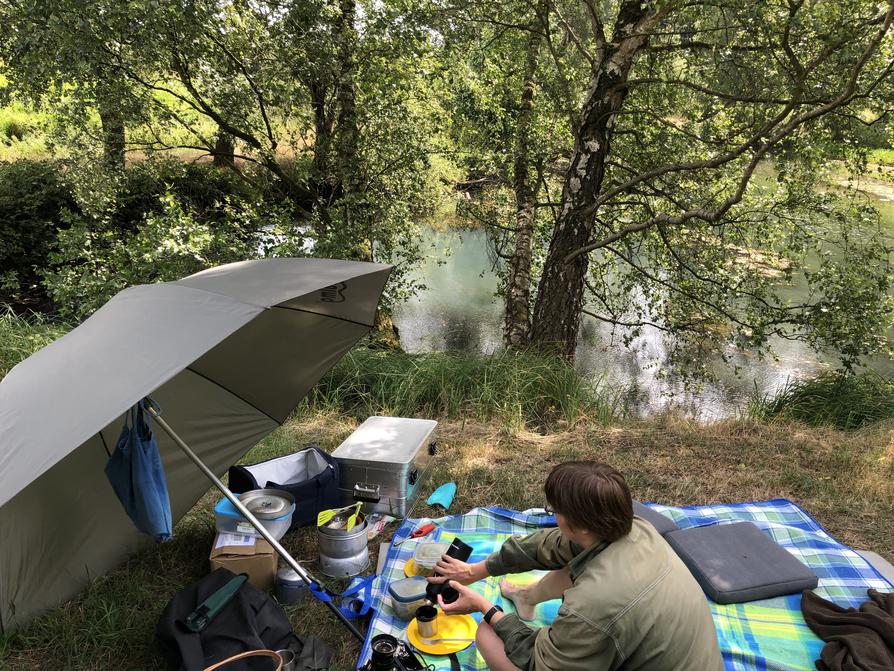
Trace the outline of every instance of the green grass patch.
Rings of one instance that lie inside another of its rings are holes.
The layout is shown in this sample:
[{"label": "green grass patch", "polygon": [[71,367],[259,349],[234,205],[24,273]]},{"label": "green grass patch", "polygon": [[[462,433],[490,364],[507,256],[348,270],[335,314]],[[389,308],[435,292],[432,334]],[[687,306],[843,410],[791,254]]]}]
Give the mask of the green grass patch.
[{"label": "green grass patch", "polygon": [[894,149],[873,149],[868,152],[868,158],[869,162],[884,165],[889,165],[894,166]]},{"label": "green grass patch", "polygon": [[415,354],[357,348],[341,359],[309,395],[306,403],[310,409],[348,412],[357,416],[380,414],[458,418],[498,419],[513,427],[530,426],[547,427],[587,420],[607,424],[621,414],[621,394],[610,388],[600,378],[586,378],[561,359],[540,354],[506,351],[485,355],[454,351]]},{"label": "green grass patch", "polygon": [[0,160],[11,161],[22,158],[38,159],[47,157],[50,153],[46,144],[45,131],[45,123],[49,116],[36,112],[22,104],[17,102],[5,107],[0,107]]},{"label": "green grass patch", "polygon": [[750,407],[750,415],[756,419],[767,420],[781,417],[797,420],[812,426],[832,426],[842,429],[853,429],[887,419],[894,418],[894,380],[870,371],[858,374],[836,371],[823,374],[814,379],[789,381],[778,393],[753,400]]},{"label": "green grass patch", "polygon": [[71,327],[66,323],[55,321],[38,314],[22,316],[8,310],[4,312],[0,311],[0,379],[6,375],[12,367],[39,349],[49,344],[66,333]]}]

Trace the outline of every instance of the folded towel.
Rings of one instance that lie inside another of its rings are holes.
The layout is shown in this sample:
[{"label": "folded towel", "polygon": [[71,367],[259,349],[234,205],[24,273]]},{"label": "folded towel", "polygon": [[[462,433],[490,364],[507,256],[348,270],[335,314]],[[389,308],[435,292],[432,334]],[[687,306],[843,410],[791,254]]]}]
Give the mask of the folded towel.
[{"label": "folded towel", "polygon": [[826,643],[816,664],[819,671],[882,671],[894,669],[894,593],[881,593],[874,589],[868,589],[869,600],[860,605],[858,609],[841,607],[823,599],[811,591],[805,591],[802,596],[801,605],[805,620],[810,628]]}]

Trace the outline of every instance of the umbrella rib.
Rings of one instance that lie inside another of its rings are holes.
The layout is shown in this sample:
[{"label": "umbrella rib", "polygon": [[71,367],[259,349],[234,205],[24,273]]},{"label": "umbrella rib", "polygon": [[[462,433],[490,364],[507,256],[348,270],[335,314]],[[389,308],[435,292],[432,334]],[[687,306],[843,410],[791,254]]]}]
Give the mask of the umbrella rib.
[{"label": "umbrella rib", "polygon": [[185,369],[222,389],[258,412],[262,414],[279,426],[283,423],[276,419],[269,414],[230,389],[211,378],[203,374],[189,366]]},{"label": "umbrella rib", "polygon": [[273,306],[273,308],[283,309],[288,310],[306,313],[342,321],[361,326],[370,329],[374,327],[374,325],[369,324],[333,315],[326,314],[305,309],[278,305]]}]

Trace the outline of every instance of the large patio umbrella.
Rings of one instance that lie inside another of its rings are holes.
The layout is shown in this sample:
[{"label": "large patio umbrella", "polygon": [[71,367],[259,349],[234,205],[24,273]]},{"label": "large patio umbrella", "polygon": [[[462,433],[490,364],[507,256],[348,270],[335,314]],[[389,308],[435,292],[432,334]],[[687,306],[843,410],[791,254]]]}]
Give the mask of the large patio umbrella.
[{"label": "large patio umbrella", "polygon": [[322,375],[371,328],[380,295],[391,268],[387,265],[316,259],[271,259],[232,264],[204,271],[176,282],[137,286],[122,291],[77,328],[16,366],[0,383],[0,628],[6,629],[76,594],[89,579],[99,577],[134,551],[154,541],[136,531],[107,481],[104,470],[128,409],[150,394],[163,410],[156,435],[168,484],[174,521],[186,513],[209,488],[207,476],[215,480],[257,442],[282,423]]}]

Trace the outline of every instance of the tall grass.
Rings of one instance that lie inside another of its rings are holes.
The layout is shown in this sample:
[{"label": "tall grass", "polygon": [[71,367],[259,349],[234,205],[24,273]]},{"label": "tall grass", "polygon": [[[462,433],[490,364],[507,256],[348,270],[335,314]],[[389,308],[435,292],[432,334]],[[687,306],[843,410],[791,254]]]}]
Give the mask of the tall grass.
[{"label": "tall grass", "polygon": [[790,381],[776,394],[757,398],[751,402],[750,415],[757,419],[766,420],[778,417],[794,419],[813,426],[832,426],[842,429],[853,429],[885,419],[894,418],[894,380],[870,371],[859,374],[850,374],[842,371],[826,372],[814,379]]},{"label": "tall grass", "polygon": [[36,314],[25,317],[18,315],[8,309],[4,312],[0,311],[0,378],[4,377],[12,367],[29,356],[36,351],[52,342],[66,333],[71,328],[67,324],[53,321],[43,316]]},{"label": "tall grass", "polygon": [[424,415],[451,418],[475,417],[481,419],[497,418],[513,426],[552,426],[559,422],[571,424],[583,419],[607,423],[619,416],[621,396],[599,380],[586,379],[562,360],[544,355],[506,351],[488,355],[461,352],[407,353],[357,348],[341,359],[309,395],[306,403],[309,408],[345,411],[356,414],[392,414],[402,416]]}]

